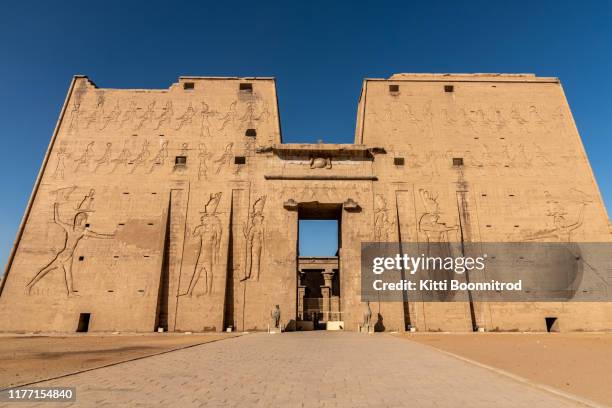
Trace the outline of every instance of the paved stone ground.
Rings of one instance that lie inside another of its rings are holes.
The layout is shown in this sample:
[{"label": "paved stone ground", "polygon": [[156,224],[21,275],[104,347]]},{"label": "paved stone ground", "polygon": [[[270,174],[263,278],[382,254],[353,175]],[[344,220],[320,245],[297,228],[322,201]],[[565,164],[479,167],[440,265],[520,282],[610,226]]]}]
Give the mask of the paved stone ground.
[{"label": "paved stone ground", "polygon": [[[220,341],[79,374],[39,384],[43,386],[76,386],[77,403],[63,406],[100,407],[147,407],[156,406],[179,407],[205,406],[276,407],[484,407],[567,407],[576,405],[564,399],[438,352],[425,346],[384,334],[365,334],[334,332],[304,332],[272,335],[260,333]],[[60,404],[41,403],[41,407],[60,406]],[[25,407],[23,402],[12,407]]]}]

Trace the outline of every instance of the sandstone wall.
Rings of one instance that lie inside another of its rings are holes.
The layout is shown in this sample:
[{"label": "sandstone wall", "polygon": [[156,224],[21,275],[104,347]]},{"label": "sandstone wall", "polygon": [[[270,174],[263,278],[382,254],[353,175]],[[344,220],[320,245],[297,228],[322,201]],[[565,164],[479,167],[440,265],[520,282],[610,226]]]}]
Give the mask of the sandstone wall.
[{"label": "sandstone wall", "polygon": [[[26,215],[23,232],[17,241],[7,269],[7,279],[0,298],[0,327],[4,330],[46,330],[75,331],[79,313],[91,313],[90,330],[155,330],[161,310],[169,330],[223,330],[232,207],[238,212],[232,219],[239,230],[248,223],[251,204],[256,197],[267,195],[253,181],[256,166],[252,162],[257,144],[280,143],[280,133],[274,81],[270,79],[240,78],[183,78],[166,90],[123,90],[98,88],[85,77],[75,77]],[[41,279],[28,287],[36,275],[42,272]],[[71,270],[73,283],[68,283]],[[164,290],[166,299],[159,300]],[[244,193],[236,199],[236,192]]]},{"label": "sandstone wall", "polygon": [[[522,75],[452,75],[398,74],[387,80],[365,80],[358,107],[355,145],[282,144],[274,79],[264,78],[225,78],[183,77],[165,90],[100,89],[82,75],[74,78],[12,253],[0,296],[0,331],[75,331],[81,313],[91,313],[90,331],[152,331],[160,327],[173,331],[224,330],[228,325],[240,330],[267,330],[273,305],[280,304],[283,326],[295,326],[297,294],[298,221],[302,213],[340,219],[340,307],[346,330],[355,330],[362,319],[360,242],[461,242],[609,242],[611,238],[608,217],[561,86],[556,79]],[[610,329],[611,303],[432,303],[411,299],[407,302],[378,302],[372,306],[373,320],[384,330],[405,330],[409,324],[421,330],[470,331],[476,326],[494,330],[545,330],[544,317],[557,317],[562,330]]]},{"label": "sandstone wall", "polygon": [[[386,80],[364,80],[358,111],[355,141],[369,145],[384,145],[387,154],[376,158],[373,171],[380,177],[379,192],[396,218],[389,217],[388,228],[395,230],[398,222],[402,242],[436,241],[435,230],[447,229],[446,239],[453,242],[575,242],[611,242],[610,226],[607,214],[562,88],[557,78],[539,78],[532,75],[455,75],[397,74]],[[544,317],[557,316],[563,329],[605,329],[611,326],[610,304],[592,303],[525,303],[481,304],[475,302],[475,326],[504,330],[546,330]],[[411,323],[421,330],[469,330],[472,326],[468,302],[441,303],[410,302]],[[393,164],[398,157],[404,160],[404,165]]]}]

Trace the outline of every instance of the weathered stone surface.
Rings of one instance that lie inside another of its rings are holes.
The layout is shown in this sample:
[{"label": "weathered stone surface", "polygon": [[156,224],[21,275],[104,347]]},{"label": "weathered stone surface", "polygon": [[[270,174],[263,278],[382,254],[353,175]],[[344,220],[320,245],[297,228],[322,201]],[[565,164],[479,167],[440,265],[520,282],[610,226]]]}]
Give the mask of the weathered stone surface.
[{"label": "weathered stone surface", "polygon": [[[89,330],[178,331],[220,331],[230,326],[240,330],[266,330],[273,305],[280,305],[282,327],[294,328],[298,309],[297,219],[327,217],[341,219],[339,262],[339,312],[347,330],[356,330],[363,318],[360,296],[360,242],[436,240],[437,227],[444,225],[448,241],[462,238],[471,242],[540,241],[610,242],[610,223],[559,80],[528,75],[483,74],[467,75],[398,74],[386,79],[365,80],[358,107],[355,144],[282,144],[274,79],[182,77],[167,90],[100,89],[84,76],[74,78],[8,263],[0,297],[0,330],[75,331],[81,313],[91,313]],[[384,330],[406,330],[408,323],[420,330],[471,330],[473,325],[499,330],[545,330],[544,316],[557,316],[563,330],[611,328],[612,306],[608,303],[558,303],[474,304],[474,322],[467,302],[442,303],[402,302],[372,304],[372,321]]]}]

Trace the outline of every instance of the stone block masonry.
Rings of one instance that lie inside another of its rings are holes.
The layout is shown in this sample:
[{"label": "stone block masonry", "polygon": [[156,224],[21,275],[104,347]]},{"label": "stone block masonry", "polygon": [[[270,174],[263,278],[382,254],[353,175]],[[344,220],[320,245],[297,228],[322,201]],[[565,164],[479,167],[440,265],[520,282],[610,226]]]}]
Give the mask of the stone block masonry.
[{"label": "stone block masonry", "polygon": [[[397,74],[387,79],[365,79],[359,101],[354,144],[285,144],[282,139],[274,78],[182,77],[167,89],[149,90],[99,88],[85,76],[74,76],[15,242],[0,290],[0,331],[157,331],[158,327],[171,331],[267,330],[275,304],[280,306],[282,327],[295,329],[300,321],[298,219],[335,218],[341,223],[337,267],[322,283],[327,314],[340,316],[346,330],[356,330],[363,317],[360,295],[360,242],[524,242],[611,242],[610,222],[559,80],[531,75],[483,74]],[[612,306],[608,303],[431,303],[411,301],[370,305],[379,330],[469,331],[478,326],[491,330],[546,330],[546,318],[556,317],[561,330],[603,330],[612,327]]]}]

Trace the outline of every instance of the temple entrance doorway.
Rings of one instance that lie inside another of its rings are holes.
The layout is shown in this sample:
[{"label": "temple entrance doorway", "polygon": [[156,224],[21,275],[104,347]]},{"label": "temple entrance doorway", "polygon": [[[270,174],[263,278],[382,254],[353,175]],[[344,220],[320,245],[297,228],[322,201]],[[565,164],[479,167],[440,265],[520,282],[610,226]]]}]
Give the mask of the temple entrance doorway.
[{"label": "temple entrance doorway", "polygon": [[339,330],[343,329],[340,304],[340,266],[339,257],[341,245],[341,222],[342,208],[340,204],[323,204],[317,203],[301,203],[298,208],[299,221],[298,230],[297,287],[297,330]]}]

